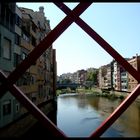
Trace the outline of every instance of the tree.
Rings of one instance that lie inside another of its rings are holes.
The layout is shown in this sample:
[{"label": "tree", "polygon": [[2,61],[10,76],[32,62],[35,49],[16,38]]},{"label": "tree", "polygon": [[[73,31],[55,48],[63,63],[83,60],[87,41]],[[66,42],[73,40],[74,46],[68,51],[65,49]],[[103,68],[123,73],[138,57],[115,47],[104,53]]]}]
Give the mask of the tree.
[{"label": "tree", "polygon": [[97,84],[97,79],[98,71],[96,69],[95,71],[91,71],[87,73],[87,81],[91,81],[94,85]]},{"label": "tree", "polygon": [[70,84],[71,82],[71,81],[68,77],[67,79],[63,79],[62,82],[64,84]]}]

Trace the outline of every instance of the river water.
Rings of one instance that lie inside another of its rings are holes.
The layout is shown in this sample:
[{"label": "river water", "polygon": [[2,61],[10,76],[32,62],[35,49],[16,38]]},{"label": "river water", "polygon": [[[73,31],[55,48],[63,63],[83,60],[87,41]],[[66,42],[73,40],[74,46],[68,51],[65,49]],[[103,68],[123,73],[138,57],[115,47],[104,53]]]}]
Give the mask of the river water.
[{"label": "river water", "polygon": [[[123,100],[117,99],[113,100],[103,97],[96,97],[91,94],[92,95],[80,95],[68,93],[68,94],[59,95],[57,99],[57,124],[58,128],[62,130],[68,137],[88,137],[91,133],[95,131],[100,124],[109,116],[122,101]],[[135,101],[115,122],[101,137],[140,137],[140,103]]]}]

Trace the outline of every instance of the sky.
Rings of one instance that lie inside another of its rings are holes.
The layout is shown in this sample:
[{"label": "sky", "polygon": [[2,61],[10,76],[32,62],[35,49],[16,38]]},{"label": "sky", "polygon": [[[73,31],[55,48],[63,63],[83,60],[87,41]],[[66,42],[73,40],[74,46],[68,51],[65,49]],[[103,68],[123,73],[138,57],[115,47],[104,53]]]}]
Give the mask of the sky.
[{"label": "sky", "polygon": [[[136,54],[140,55],[140,3],[100,3],[95,2],[91,5],[85,12],[80,15],[81,20],[82,19],[95,31],[113,47],[117,51],[125,58],[130,58],[136,55]],[[70,72],[72,73],[77,71],[77,70],[90,68],[91,67],[98,68],[103,65],[110,63],[113,59],[108,53],[89,36],[75,23],[72,23],[58,39],[52,44],[54,49],[56,49],[57,73],[57,75],[61,75],[61,74]],[[22,2],[16,4],[20,7],[23,7],[31,9],[37,12],[40,6],[44,6],[44,12],[46,17],[50,22],[51,29],[53,30],[66,15],[54,4],[50,2],[44,3],[43,2],[39,3],[20,3]],[[67,1],[66,5],[72,10],[78,3],[74,2],[68,3]]]}]

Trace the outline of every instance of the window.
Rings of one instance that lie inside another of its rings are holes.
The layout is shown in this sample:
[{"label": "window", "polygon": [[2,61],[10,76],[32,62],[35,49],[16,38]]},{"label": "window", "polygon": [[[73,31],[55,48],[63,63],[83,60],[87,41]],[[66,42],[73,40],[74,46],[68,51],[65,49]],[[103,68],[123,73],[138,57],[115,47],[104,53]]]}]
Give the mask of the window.
[{"label": "window", "polygon": [[1,18],[1,3],[0,5],[0,20]]},{"label": "window", "polygon": [[43,91],[43,85],[38,85],[38,89],[39,97],[42,97]]},{"label": "window", "polygon": [[4,24],[5,18],[5,10],[6,10],[5,6],[1,3],[1,14],[0,19],[1,17],[1,23]]},{"label": "window", "polygon": [[16,18],[15,22],[17,26],[21,27],[21,20],[19,16],[17,15],[15,15],[15,20]]},{"label": "window", "polygon": [[23,81],[21,77],[20,79],[17,80],[16,85],[18,86],[22,86],[23,85]]},{"label": "window", "polygon": [[36,27],[34,23],[32,21],[32,29],[36,34]]},{"label": "window", "polygon": [[16,32],[15,35],[15,44],[20,45],[20,37]]},{"label": "window", "polygon": [[29,40],[29,36],[28,38],[24,33],[22,35],[23,39],[27,41],[28,43],[30,39]]},{"label": "window", "polygon": [[19,64],[21,59],[19,54],[14,53],[14,65],[15,67]]},{"label": "window", "polygon": [[35,76],[31,76],[30,79],[31,77],[31,82],[30,80],[31,84],[35,84],[36,81]]},{"label": "window", "polygon": [[10,100],[8,100],[4,102],[3,105],[3,116],[9,115],[11,112],[11,104]]},{"label": "window", "polygon": [[14,32],[15,20],[15,14],[11,12],[9,14],[10,20],[9,18],[10,22],[10,31]]},{"label": "window", "polygon": [[27,54],[23,52],[22,55],[22,60],[24,60],[27,56]]},{"label": "window", "polygon": [[32,45],[35,46],[36,46],[36,40],[32,35]]},{"label": "window", "polygon": [[134,79],[130,80],[133,82],[134,82]]},{"label": "window", "polygon": [[7,59],[11,59],[11,41],[9,39],[5,38],[4,39],[4,44],[3,53],[3,57]]},{"label": "window", "polygon": [[0,57],[1,55],[1,33],[0,35]]},{"label": "window", "polygon": [[14,14],[12,13],[10,13],[10,23],[13,28],[14,22]]},{"label": "window", "polygon": [[35,103],[37,99],[35,98],[37,97],[32,97],[32,102]]},{"label": "window", "polygon": [[10,14],[9,9],[6,8],[6,22],[9,28],[9,26]]},{"label": "window", "polygon": [[19,112],[20,106],[18,102],[16,105],[16,113]]},{"label": "window", "polygon": [[39,23],[37,23],[40,28],[40,21],[37,22]]},{"label": "window", "polygon": [[133,65],[134,68],[137,69],[137,66],[136,61]]}]

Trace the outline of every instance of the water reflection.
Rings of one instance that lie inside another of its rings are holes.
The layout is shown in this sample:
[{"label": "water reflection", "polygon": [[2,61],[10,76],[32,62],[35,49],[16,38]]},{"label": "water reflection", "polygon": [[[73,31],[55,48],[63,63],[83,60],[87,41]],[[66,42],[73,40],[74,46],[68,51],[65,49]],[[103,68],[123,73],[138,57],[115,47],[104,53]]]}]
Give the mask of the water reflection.
[{"label": "water reflection", "polygon": [[[121,100],[110,100],[106,98],[101,97],[97,97],[90,95],[87,96],[85,95],[68,94],[66,95],[62,95],[58,97],[58,103],[57,120],[57,124],[60,129],[65,132],[66,135],[72,137],[86,137],[90,135],[93,131],[95,131],[98,126],[110,115],[121,102]],[[134,102],[121,116],[102,136],[103,137],[139,137],[140,135],[140,103]]]}]

